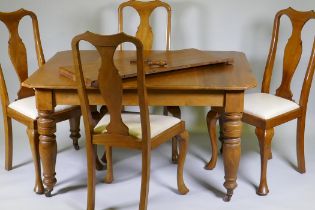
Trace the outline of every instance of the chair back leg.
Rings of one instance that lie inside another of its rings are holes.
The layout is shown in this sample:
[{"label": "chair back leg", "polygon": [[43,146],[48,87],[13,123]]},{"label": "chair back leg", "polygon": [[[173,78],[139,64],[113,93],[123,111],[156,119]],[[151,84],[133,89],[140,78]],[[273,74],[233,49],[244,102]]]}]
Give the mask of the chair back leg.
[{"label": "chair back leg", "polygon": [[141,188],[140,199],[139,210],[145,210],[147,209],[148,199],[149,188],[150,174],[151,156],[151,148],[145,148],[142,152],[142,171]]},{"label": "chair back leg", "polygon": [[26,131],[29,139],[29,143],[31,148],[32,156],[34,165],[35,173],[35,181],[34,192],[38,194],[43,194],[44,192],[44,188],[41,177],[41,169],[39,153],[39,138],[38,131],[34,129],[29,128],[28,127]]},{"label": "chair back leg", "polygon": [[88,143],[86,147],[87,159],[87,189],[87,210],[94,210],[95,206],[95,185],[96,179],[95,175],[96,171],[95,155],[95,147],[92,145],[88,145]]},{"label": "chair back leg", "polygon": [[178,160],[177,177],[177,181],[178,189],[179,193],[183,195],[188,193],[189,191],[184,182],[183,175],[184,163],[185,161],[188,148],[189,135],[187,131],[185,131],[180,134],[178,139],[179,145],[179,156]]},{"label": "chair back leg", "polygon": [[70,129],[70,138],[72,139],[74,148],[76,149],[74,150],[79,150],[79,148],[78,139],[81,137],[80,132],[80,114],[77,115],[69,119]]},{"label": "chair back leg", "polygon": [[109,184],[113,182],[113,173],[112,156],[112,147],[108,146],[105,147],[106,153],[106,158],[107,162],[106,167],[107,167],[106,176],[104,181]]},{"label": "chair back leg", "polygon": [[297,119],[297,137],[296,141],[297,149],[296,147],[297,154],[298,170],[300,173],[304,173],[306,172],[305,165],[304,145],[304,141],[305,123],[305,114],[301,114],[303,115],[301,117]]},{"label": "chair back leg", "polygon": [[11,170],[12,168],[12,162],[13,152],[12,127],[12,121],[10,117],[4,116],[4,123],[5,141],[5,169],[7,170]]},{"label": "chair back leg", "polygon": [[208,133],[210,138],[211,150],[212,150],[211,159],[207,164],[204,169],[211,170],[216,167],[218,152],[217,144],[216,125],[217,121],[219,117],[219,115],[216,111],[210,110],[207,115],[206,121],[207,120]]}]

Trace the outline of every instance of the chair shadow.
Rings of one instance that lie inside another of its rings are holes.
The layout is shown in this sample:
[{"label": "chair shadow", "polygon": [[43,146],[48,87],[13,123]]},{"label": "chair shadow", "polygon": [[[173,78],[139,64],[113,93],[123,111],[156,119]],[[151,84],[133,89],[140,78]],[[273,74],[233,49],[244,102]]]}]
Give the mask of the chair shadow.
[{"label": "chair shadow", "polygon": [[[178,191],[178,190],[172,187],[167,183],[163,182],[159,179],[154,179],[155,182],[160,186],[162,186],[176,194],[181,195]],[[176,182],[176,179],[174,179],[174,182]],[[176,173],[176,172],[177,171],[173,172]]]},{"label": "chair shadow", "polygon": [[[196,158],[205,162],[205,164],[210,161],[211,155],[211,148],[209,136],[206,130],[202,133],[192,133],[194,139],[198,139],[198,141],[190,141],[190,143],[195,149],[189,151],[190,155],[194,156]],[[242,141],[241,146],[242,156],[247,155],[253,152],[259,154],[259,148],[257,138],[255,134],[254,130],[250,125],[243,124],[242,138],[241,136]],[[207,189],[212,191],[218,197],[219,197],[225,194],[212,186],[208,184],[208,182],[203,181],[198,178],[196,178],[200,185],[205,186]],[[258,186],[255,182],[248,177],[246,173],[243,173],[243,170],[238,170],[238,177],[248,183],[256,190]],[[224,162],[219,160],[222,159],[222,154],[219,153],[218,156],[217,164]],[[218,152],[222,143],[218,142]],[[208,154],[205,160],[204,154]],[[219,125],[217,128],[217,132],[219,131]]]},{"label": "chair shadow", "polygon": [[[256,183],[247,176],[247,174],[242,171],[244,170],[239,170],[238,173],[238,179],[242,179],[243,181],[247,183],[251,186],[252,186],[255,191],[259,188],[258,187],[257,183]],[[258,182],[259,181],[259,177],[257,177]]]},{"label": "chair shadow", "polygon": [[14,169],[30,164],[33,163],[33,160],[32,159],[15,165],[11,168]]},{"label": "chair shadow", "polygon": [[105,210],[120,210],[118,208],[114,207],[109,207],[111,208],[102,209]]},{"label": "chair shadow", "polygon": [[54,196],[66,193],[70,191],[78,190],[80,189],[87,188],[87,185],[85,184],[83,185],[76,185],[63,188],[54,193],[52,193],[52,196]]},{"label": "chair shadow", "polygon": [[[257,138],[254,127],[250,125],[243,123],[242,141],[241,148],[242,153],[241,153],[243,157],[249,155],[252,153],[254,153],[258,155],[256,156],[260,156],[258,139]],[[255,181],[249,178],[249,177],[245,170],[238,170],[238,178],[243,180],[245,182],[252,186],[255,191],[255,193],[258,188],[258,183],[254,182],[256,181],[259,182],[259,175]],[[260,170],[260,160],[257,164],[257,170]]]},{"label": "chair shadow", "polygon": [[[31,160],[27,160],[27,161],[16,164],[11,168],[14,169],[24,166],[28,164],[33,163],[33,159],[29,159]],[[72,145],[67,146],[63,147],[60,149],[59,148],[57,152],[60,153],[64,152],[71,149],[72,148],[74,149]],[[84,148],[85,147],[80,147],[80,149]]]},{"label": "chair shadow", "polygon": [[198,183],[202,188],[204,188],[215,195],[215,196],[219,198],[223,198],[225,196],[225,192],[222,191],[213,186],[209,183],[209,178],[207,181],[203,179],[200,179],[200,177],[197,177],[193,174],[188,171],[186,171],[186,174],[192,177],[192,179]]},{"label": "chair shadow", "polygon": [[[61,189],[55,193],[52,194],[52,197],[58,195],[60,195],[66,193],[70,191],[76,190],[84,188],[88,188],[87,187],[86,185],[75,185],[77,186],[64,187],[66,188]],[[109,207],[102,210],[117,210],[122,209],[127,207],[136,206],[139,204],[135,202],[133,203],[125,204],[118,207]]]},{"label": "chair shadow", "polygon": [[[211,154],[211,149],[209,137],[208,133],[206,131],[204,132],[191,132],[191,137],[192,135],[194,140],[191,140],[190,143],[189,142],[191,149],[192,147],[196,148],[192,150],[192,149],[189,150],[189,154],[200,160],[204,161],[204,164],[208,163],[209,160],[210,160]],[[204,155],[201,154],[206,154],[208,155],[205,159]],[[206,158],[210,158],[207,160]]]},{"label": "chair shadow", "polygon": [[[87,188],[87,184],[81,184],[77,185],[73,185],[65,187],[59,190],[54,193],[52,193],[52,197],[53,196],[66,193],[68,192]],[[96,177],[96,185],[99,184],[104,184],[111,185],[106,183],[105,184],[103,177]],[[60,182],[57,183],[59,184],[63,184],[67,182],[71,180],[72,181],[74,180],[71,178],[69,178],[68,181],[66,180],[64,180]],[[115,184],[121,182],[126,181],[121,179],[118,181],[114,180]],[[72,177],[77,177],[78,176],[74,176]],[[80,183],[82,182],[81,180]],[[86,180],[85,178],[84,180]],[[141,177],[141,174],[140,175]]]},{"label": "chair shadow", "polygon": [[134,206],[134,209],[138,209],[137,208],[139,204],[138,202],[132,202],[134,203],[130,203],[118,206],[115,207],[115,206],[110,207],[102,209],[103,210],[119,210],[128,208],[128,209],[133,206]]},{"label": "chair shadow", "polygon": [[[71,149],[75,150],[73,149],[75,148],[71,145],[73,144],[67,146],[60,148],[62,149],[58,149],[57,153],[61,153]],[[80,147],[79,151],[80,150],[85,147],[80,146]]]},{"label": "chair shadow", "polygon": [[[139,154],[140,154],[140,152],[134,151],[132,151],[128,149],[120,149],[122,148],[117,149],[116,147],[113,147],[113,165],[118,162],[125,161],[123,160],[129,159]],[[97,149],[98,157],[101,158],[103,156],[104,152],[104,147],[98,146]],[[82,148],[84,148],[83,146]]]},{"label": "chair shadow", "polygon": [[297,171],[298,171],[298,167],[297,166],[293,161],[289,159],[289,157],[285,155],[287,153],[283,152],[277,152],[277,158],[281,159],[282,160],[286,163],[291,167]]}]

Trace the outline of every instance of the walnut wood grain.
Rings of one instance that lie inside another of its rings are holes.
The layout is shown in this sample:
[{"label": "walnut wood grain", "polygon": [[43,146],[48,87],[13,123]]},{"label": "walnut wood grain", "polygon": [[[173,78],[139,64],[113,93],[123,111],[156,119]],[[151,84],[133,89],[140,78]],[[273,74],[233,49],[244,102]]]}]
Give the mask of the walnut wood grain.
[{"label": "walnut wood grain", "polygon": [[261,164],[261,178],[259,186],[257,190],[257,194],[262,195],[266,195],[270,192],[269,191],[267,183],[267,162],[270,156],[270,153],[271,143],[274,133],[274,128],[269,129],[265,130],[260,128],[256,128],[255,132],[258,139],[260,148]]},{"label": "walnut wood grain", "polygon": [[80,133],[80,115],[78,115],[69,119],[70,129],[70,137],[72,140],[73,145],[75,149],[75,150],[79,150],[80,149],[79,145],[78,140],[81,136]]},{"label": "walnut wood grain", "polygon": [[[167,72],[159,74],[147,76],[146,80],[148,91],[160,90],[179,91],[175,94],[179,94],[183,90],[188,91],[201,90],[207,92],[207,90],[215,91],[230,90],[245,90],[256,86],[256,80],[252,72],[249,64],[244,53],[240,52],[226,51],[206,51],[210,56],[213,55],[217,57],[227,57],[232,58],[234,62],[233,65],[214,65],[190,68],[182,71]],[[55,54],[47,63],[32,74],[32,76],[23,82],[23,86],[38,89],[42,88],[47,89],[51,88],[57,91],[62,90],[62,92],[75,90],[76,82],[59,75],[58,71],[60,66],[68,66],[73,65],[71,51],[62,51]],[[98,62],[99,56],[95,50],[88,51],[81,51],[82,63],[87,63]],[[134,90],[136,87],[136,80],[133,78],[123,80],[123,89]]]},{"label": "walnut wood grain", "polygon": [[290,7],[290,8],[284,10],[280,10],[276,15],[274,20],[274,24],[272,38],[270,46],[269,54],[267,60],[264,76],[262,86],[262,92],[269,93],[271,78],[275,60],[277,49],[277,45],[279,36],[280,20],[283,15],[286,15],[290,20],[292,24],[292,31],[287,43],[285,47],[283,59],[283,74],[281,84],[276,91],[276,95],[291,100],[293,95],[290,89],[290,85],[292,80],[293,75],[296,70],[300,60],[302,52],[302,46],[301,33],[304,26],[310,19],[314,19],[315,15],[314,11],[301,12],[295,10]]},{"label": "walnut wood grain", "polygon": [[[212,149],[211,159],[207,164],[205,167],[207,170],[211,170],[215,168],[217,160],[218,153],[217,149],[217,145],[216,128],[216,123],[219,117],[219,113],[213,110],[210,110],[208,113],[206,118],[207,122],[207,126],[211,144],[211,151]],[[222,139],[223,141],[223,137],[222,136]],[[221,135],[223,136],[223,134]]]},{"label": "walnut wood grain", "polygon": [[[165,50],[170,50],[171,22],[171,18],[172,14],[170,5],[165,2],[159,0],[147,1],[130,0],[119,5],[118,12],[119,32],[123,32],[124,20],[123,12],[126,7],[130,7],[136,10],[140,18],[140,24],[137,29],[136,36],[139,40],[140,39],[143,44],[144,50],[152,50],[153,43],[154,37],[151,25],[150,24],[150,18],[153,11],[158,8],[164,8],[167,13],[167,23],[166,32],[165,36],[166,42]],[[178,161],[177,140],[173,138],[172,143],[172,162],[175,163]],[[169,109],[171,112],[171,108],[170,106],[164,108],[164,112],[166,116]],[[175,108],[180,111],[179,107]],[[122,51],[122,44],[120,48]]]},{"label": "walnut wood grain", "polygon": [[[151,150],[175,136],[181,137],[180,154],[177,175],[178,191],[182,194],[186,194],[188,190],[184,183],[183,176],[184,163],[187,151],[188,135],[183,120],[151,139],[148,103],[148,99],[145,78],[143,54],[143,46],[140,40],[122,33],[108,36],[86,32],[73,38],[72,43],[72,48],[74,64],[76,69],[77,86],[85,128],[86,138],[87,152],[88,170],[95,170],[95,156],[94,152],[95,145],[104,145],[106,149],[107,171],[105,182],[110,184],[113,180],[112,153],[112,147],[120,147],[140,150],[142,154],[142,164],[141,187],[139,210],[147,210],[150,176]],[[138,139],[129,135],[129,130],[122,120],[123,96],[123,81],[113,60],[116,49],[122,42],[129,42],[135,45],[137,49],[137,90],[138,102],[140,109],[140,115],[142,138]],[[88,90],[85,84],[79,47],[80,41],[85,41],[96,47],[101,59],[101,63],[98,74],[98,84],[97,88],[102,98],[110,116],[110,121],[106,128],[107,132],[100,134],[94,133],[94,122],[91,115],[90,104],[88,96]],[[88,204],[87,209],[93,210],[95,206],[95,172],[88,172]]]},{"label": "walnut wood grain", "polygon": [[244,98],[244,91],[237,91],[235,92],[230,92],[225,94],[225,98],[226,104],[223,110],[222,115],[222,123],[223,145],[223,159],[224,165],[225,177],[224,187],[226,188],[227,192],[223,200],[226,201],[230,201],[234,190],[237,186],[236,180],[237,178],[237,173],[239,165],[241,150],[241,143],[242,121],[241,122],[242,117]]},{"label": "walnut wood grain", "polygon": [[224,201],[230,201],[232,194],[233,196],[233,191],[237,186],[236,182],[239,163],[241,150],[240,140],[242,125],[241,119],[242,117],[242,113],[224,113],[223,118],[223,155],[225,175],[225,179],[224,186],[227,190],[227,193],[224,198]]},{"label": "walnut wood grain", "polygon": [[[55,168],[57,149],[56,138],[55,134],[56,130],[56,123],[52,117],[51,116],[51,115],[53,111],[45,110],[39,110],[38,127],[38,133],[40,134],[39,139],[40,140],[39,147],[39,151],[43,167],[44,172],[43,175],[43,183],[46,185],[45,194],[48,197],[50,197],[54,186],[56,184],[57,180],[55,177]],[[46,164],[49,162],[51,165]]]},{"label": "walnut wood grain", "polygon": [[[34,95],[34,89],[22,86],[22,82],[28,77],[27,55],[25,45],[20,37],[19,28],[20,21],[27,16],[31,18],[34,38],[35,47],[37,58],[38,66],[41,67],[45,64],[45,59],[43,53],[40,37],[37,17],[33,12],[22,9],[16,11],[7,13],[3,12],[0,12],[0,21],[4,23],[9,32],[8,51],[10,60],[18,77],[20,87],[16,99],[21,99]],[[12,138],[12,119],[13,119],[27,126],[27,133],[29,138],[35,170],[35,184],[34,191],[39,194],[45,193],[41,178],[41,169],[39,157],[38,138],[39,138],[37,130],[38,129],[37,120],[26,116],[8,107],[10,103],[4,76],[2,69],[0,66],[0,93],[4,120],[5,136],[5,170],[12,170],[13,149]],[[59,112],[48,113],[50,119],[52,117],[55,122],[57,122],[72,119],[72,131],[71,137],[77,140],[79,130],[80,110],[78,106]],[[45,183],[54,183],[54,181],[47,181],[46,178]],[[44,167],[50,167],[45,164],[43,163]],[[48,175],[49,180],[53,175]],[[43,119],[48,115],[44,115]],[[43,136],[42,139],[46,139]],[[51,130],[50,126],[48,129]]]},{"label": "walnut wood grain", "polygon": [[[231,57],[234,61],[233,65],[218,65],[203,67],[197,67],[180,71],[148,76],[146,78],[146,83],[149,105],[164,106],[174,106],[178,105],[187,106],[211,106],[222,107],[224,112],[225,107],[228,108],[228,112],[234,112],[239,113],[243,112],[243,107],[241,102],[243,98],[242,94],[237,94],[237,96],[226,101],[226,94],[237,92],[244,93],[245,90],[256,86],[256,80],[251,70],[245,55],[239,52],[223,52],[213,51],[208,54],[215,54],[221,56]],[[72,65],[72,53],[68,51],[59,52],[55,55],[42,67],[24,82],[23,85],[38,90],[53,90],[54,98],[54,104],[81,104],[77,93],[77,87],[75,82],[59,75],[58,70],[60,66]],[[138,105],[138,95],[135,89],[137,86],[135,79],[123,80],[123,105]],[[96,105],[105,103],[104,99],[100,96],[100,92],[92,88],[87,88],[87,96],[90,104]],[[80,51],[81,59],[82,63],[87,63],[96,62],[99,58],[96,51]],[[232,174],[236,171],[230,173],[229,168],[234,162],[225,161],[226,167],[226,173]],[[90,181],[89,196],[94,196],[94,189],[93,185],[94,181]],[[88,170],[89,176],[92,176],[96,172]],[[95,148],[88,148],[92,154]],[[51,78],[43,81],[38,78]],[[237,106],[233,101],[239,101]],[[230,169],[235,171],[235,165]],[[46,104],[46,110],[50,104]],[[94,169],[94,165],[88,166]],[[232,148],[226,147],[227,151]],[[231,182],[235,181],[235,176]],[[52,165],[47,162],[46,165]]]},{"label": "walnut wood grain", "polygon": [[126,7],[131,7],[136,10],[140,18],[140,25],[139,25],[136,33],[136,37],[141,40],[143,44],[144,50],[150,50],[152,49],[153,41],[153,35],[152,28],[150,24],[150,17],[153,11],[157,8],[164,8],[167,12],[167,19],[166,42],[166,50],[170,50],[170,45],[171,23],[171,9],[170,5],[166,3],[159,0],[149,1],[144,1],[130,0],[128,1],[123,3],[119,5],[118,12],[119,32],[123,32],[124,19],[123,18],[123,12]]},{"label": "walnut wood grain", "polygon": [[[315,66],[315,39],[314,37],[312,49],[305,75],[300,94],[299,103],[298,103],[300,107],[296,109],[269,119],[264,119],[245,112],[242,120],[247,123],[256,127],[256,134],[259,140],[261,159],[261,176],[259,186],[257,190],[257,194],[262,195],[267,195],[269,191],[267,183],[267,161],[272,157],[271,148],[271,142],[273,134],[273,128],[294,119],[297,119],[297,146],[296,150],[298,167],[297,168],[300,173],[305,173],[304,141],[305,121],[309,94],[313,78]],[[276,55],[279,36],[280,22],[282,16],[287,16],[292,24],[292,32],[284,49],[283,62],[283,74],[280,86],[276,90],[275,95],[289,100],[293,101],[293,95],[290,88],[292,79],[299,63],[301,59],[303,44],[301,38],[301,33],[305,24],[309,21],[315,19],[315,11],[297,11],[291,8],[287,8],[278,12],[275,17],[272,37],[263,79],[261,92],[266,93],[270,93],[270,86]],[[215,130],[214,126],[211,130]]]},{"label": "walnut wood grain", "polygon": [[[214,54],[209,55],[209,54],[203,51],[191,48],[192,49],[172,50],[167,51],[163,50],[152,50],[144,51],[144,58],[147,59],[160,60],[164,60],[168,64],[164,66],[153,66],[145,63],[144,67],[146,75],[155,74],[160,74],[166,72],[191,68],[196,67],[219,64],[224,65],[231,65],[233,62],[231,58],[222,56],[218,56]],[[114,61],[115,65],[119,71],[119,75],[123,78],[137,77],[137,70],[134,59],[136,55],[134,50],[126,50],[122,51],[115,51]],[[100,65],[100,58],[99,62],[86,64],[83,65],[83,72],[85,79],[86,86],[93,86],[97,85],[97,71]],[[59,71],[60,75],[64,76],[75,81],[75,70],[73,65],[69,66],[64,66],[60,67]]]},{"label": "walnut wood grain", "polygon": [[31,17],[33,26],[33,30],[35,42],[35,46],[38,64],[41,67],[45,62],[45,60],[41,44],[37,18],[33,12],[21,9],[14,12],[8,13],[0,12],[0,19],[6,26],[9,32],[10,36],[8,43],[8,48],[9,56],[19,79],[20,83],[20,89],[18,92],[18,99],[34,95],[34,91],[21,86],[21,83],[28,77],[27,60],[26,48],[19,34],[18,29],[21,19],[27,16]]},{"label": "walnut wood grain", "polygon": [[41,177],[41,170],[39,153],[37,152],[35,152],[39,150],[39,141],[38,132],[36,128],[34,129],[28,127],[26,132],[27,132],[29,139],[30,144],[33,158],[35,169],[35,183],[34,192],[41,194],[44,192],[44,189]]},{"label": "walnut wood grain", "polygon": [[[270,84],[276,53],[277,44],[279,37],[279,30],[281,17],[284,15],[288,17],[292,24],[292,33],[285,46],[283,60],[283,74],[280,87],[276,91],[276,95],[293,101],[292,94],[290,87],[293,76],[301,59],[302,49],[301,31],[302,31],[304,25],[309,21],[315,19],[315,12],[311,11],[303,12],[297,11],[289,7],[288,9],[282,10],[277,13],[275,17],[273,32],[273,36],[271,42],[269,54],[267,61],[262,87],[262,92],[269,93]],[[301,90],[299,102],[300,108],[273,118],[267,120],[259,119],[244,112],[244,121],[253,125],[258,129],[269,130],[276,126],[284,123],[293,119],[297,119],[297,153],[298,171],[304,174],[305,170],[304,143],[305,117],[306,119],[307,104],[315,67],[315,38],[314,40],[311,54]],[[266,159],[265,151],[261,151],[262,156],[261,181],[256,194],[265,195],[269,192],[266,179],[267,162]],[[266,145],[259,148],[271,147],[269,144],[269,137],[264,140]],[[270,148],[267,156],[271,156]],[[263,139],[259,135],[257,134],[258,139]]]},{"label": "walnut wood grain", "polygon": [[[171,115],[178,118],[181,119],[181,111],[179,107],[177,106],[167,106],[166,108],[164,107],[163,113],[164,115],[168,115],[168,113],[169,113],[173,114]],[[177,138],[173,138],[172,141],[172,161],[174,164],[178,163],[178,153]]]},{"label": "walnut wood grain", "polygon": [[177,138],[179,138],[179,152],[178,163],[177,176],[177,180],[178,190],[180,193],[181,194],[186,194],[190,191],[189,190],[186,186],[183,180],[184,180],[183,177],[184,163],[186,158],[187,150],[188,152],[189,135],[187,131],[185,131],[181,133],[180,134]]}]

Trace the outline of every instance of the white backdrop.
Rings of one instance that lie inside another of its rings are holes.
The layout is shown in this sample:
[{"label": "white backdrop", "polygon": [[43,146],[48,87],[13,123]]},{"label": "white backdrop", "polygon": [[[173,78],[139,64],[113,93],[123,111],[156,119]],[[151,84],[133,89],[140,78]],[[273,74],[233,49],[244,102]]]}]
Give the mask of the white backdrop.
[{"label": "white backdrop", "polygon": [[[239,186],[231,203],[225,204],[218,197],[218,192],[222,191],[223,175],[222,160],[216,170],[209,172],[202,169],[203,164],[209,157],[209,144],[205,124],[205,113],[208,108],[200,107],[183,107],[183,119],[187,121],[187,128],[192,131],[202,131],[200,135],[192,132],[191,142],[185,168],[185,175],[192,190],[188,198],[179,197],[171,192],[164,193],[165,187],[163,183],[174,181],[165,176],[166,172],[160,164],[161,160],[154,162],[152,168],[157,169],[153,174],[153,186],[150,190],[151,195],[158,195],[156,189],[161,190],[163,199],[150,200],[150,204],[154,207],[161,205],[168,205],[164,198],[168,197],[176,207],[174,209],[189,209],[204,210],[211,206],[215,209],[261,209],[310,209],[314,199],[313,194],[315,169],[314,164],[315,158],[313,150],[314,146],[315,106],[314,87],[312,87],[309,100],[308,114],[306,126],[306,158],[308,174],[301,175],[291,168],[296,164],[295,153],[295,121],[276,129],[273,145],[275,157],[270,164],[269,172],[270,176],[269,185],[273,193],[263,198],[255,195],[255,188],[258,184],[259,170],[259,158],[256,138],[252,129],[244,129],[242,149],[242,158],[238,179]],[[257,88],[249,91],[259,90],[270,43],[274,15],[279,10],[290,6],[298,10],[306,10],[315,9],[315,0],[310,0],[166,0],[172,7],[172,49],[195,48],[206,50],[221,50],[244,51],[258,80]],[[30,152],[27,147],[27,139],[24,128],[18,123],[14,123],[14,138],[16,142],[14,161],[20,165],[27,164],[28,167],[17,167],[14,171],[7,172],[0,170],[1,180],[0,201],[0,209],[22,209],[15,206],[28,204],[29,209],[43,209],[40,204],[48,209],[84,209],[85,203],[85,185],[81,186],[85,181],[85,164],[84,149],[77,153],[70,149],[65,151],[64,148],[71,148],[71,141],[58,141],[58,160],[62,160],[57,166],[59,184],[56,191],[63,195],[48,199],[31,194],[31,182],[25,182],[25,176],[33,177]],[[123,0],[0,0],[0,11],[12,11],[22,8],[34,11],[38,17],[43,48],[47,60],[58,51],[70,49],[70,42],[74,36],[87,30],[98,33],[110,34],[118,32],[117,15],[117,7]],[[8,36],[5,26],[0,23],[0,62],[5,73],[11,100],[15,98],[17,87],[17,77],[12,73],[13,69],[9,61],[7,53],[7,44]],[[299,98],[300,84],[303,80],[305,70],[315,32],[315,20],[307,24],[303,34],[304,48],[306,52],[292,85],[295,101]],[[32,32],[29,27],[30,19],[24,19],[20,32],[28,50],[29,70],[31,74],[37,67]],[[114,157],[115,167],[125,173],[117,173],[117,180],[122,180],[121,176],[129,175],[136,177],[137,171],[129,171],[130,162],[126,161],[125,165],[119,166],[124,158],[130,154],[122,153]],[[151,19],[156,34],[162,34],[165,19],[158,16],[161,11],[157,11]],[[133,33],[139,20],[129,9],[126,15],[131,24],[126,24],[127,32]],[[277,60],[272,86],[274,88],[280,84],[282,60]],[[286,40],[291,30],[288,20],[284,17],[284,24],[282,28],[280,48]],[[162,163],[168,165],[169,148],[165,147],[155,154],[155,159],[163,154]],[[58,124],[58,139],[68,138],[68,126]],[[3,169],[4,156],[3,151],[3,124],[0,122],[0,144],[1,150],[0,165]],[[154,49],[162,49],[165,44],[164,36],[155,36]],[[136,203],[131,207],[136,208],[139,193],[134,193],[132,198]],[[13,189],[10,183],[16,183],[20,190]],[[104,204],[98,204],[103,207],[110,205],[104,200]],[[157,178],[165,179],[165,182],[159,183]],[[78,207],[70,208],[68,204]],[[35,197],[38,205],[34,205]],[[71,190],[72,193],[63,193]],[[120,193],[127,190],[116,191]],[[79,142],[83,145],[83,139]],[[4,198],[8,202],[2,202]],[[79,187],[75,185],[80,183]],[[114,206],[119,204],[110,204]]]},{"label": "white backdrop", "polygon": [[[315,8],[315,1],[311,0],[288,1],[278,0],[240,0],[236,1],[226,0],[215,1],[211,0],[168,0],[172,8],[172,30],[171,49],[194,48],[205,50],[228,50],[245,52],[258,81],[257,91],[259,90],[269,47],[274,15],[279,10],[290,6],[298,10],[309,10]],[[44,0],[0,0],[0,11],[12,11],[22,8],[34,11],[38,17],[43,48],[47,60],[58,51],[70,49],[70,42],[74,36],[87,30],[98,33],[110,34],[118,32],[117,15],[117,6],[124,1],[95,0],[91,1],[81,0],[56,0],[52,1]],[[30,21],[27,17],[23,22],[20,32],[28,50],[29,71],[33,72],[36,68],[36,63],[32,33],[29,27]],[[7,55],[7,43],[8,35],[4,26],[0,23],[0,62],[5,72],[13,71]],[[304,45],[307,55],[300,66],[302,71],[305,69],[310,51],[312,38],[315,30],[315,21],[309,23],[303,35]],[[183,112],[189,125],[196,128],[200,117],[204,115],[204,111],[193,108],[184,108]],[[156,35],[163,33],[165,22],[165,15],[162,11],[156,11],[151,20]],[[127,32],[133,34],[140,19],[131,10],[127,10],[126,16],[129,21],[125,26]],[[12,100],[15,96],[17,80],[14,74],[5,75],[10,87]],[[300,89],[299,83],[303,78],[305,72],[298,72],[292,87],[297,101]],[[155,36],[154,49],[162,49],[165,45],[164,36]],[[281,28],[283,32],[282,37],[287,41],[287,36],[291,29],[288,21],[284,20],[284,24]],[[281,71],[275,71],[272,87],[279,85],[281,75]],[[315,99],[311,91],[309,112],[314,113]],[[277,65],[280,69],[282,61],[280,59]]]}]

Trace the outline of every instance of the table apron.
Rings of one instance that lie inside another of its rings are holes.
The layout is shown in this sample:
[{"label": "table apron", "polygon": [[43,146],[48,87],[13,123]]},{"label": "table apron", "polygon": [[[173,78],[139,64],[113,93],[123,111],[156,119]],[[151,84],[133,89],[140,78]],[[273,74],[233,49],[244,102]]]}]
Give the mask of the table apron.
[{"label": "table apron", "polygon": [[[149,105],[156,106],[217,106],[221,107],[224,105],[225,95],[224,91],[202,90],[152,90],[148,90],[148,101]],[[54,94],[55,104],[59,104],[76,105],[80,104],[78,95],[75,91],[71,90],[53,90]],[[124,90],[123,97],[123,105],[138,105],[138,96],[135,90]],[[89,103],[93,105],[105,104],[105,103],[99,92],[91,90],[88,94]]]}]

